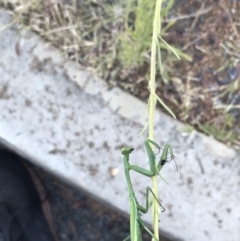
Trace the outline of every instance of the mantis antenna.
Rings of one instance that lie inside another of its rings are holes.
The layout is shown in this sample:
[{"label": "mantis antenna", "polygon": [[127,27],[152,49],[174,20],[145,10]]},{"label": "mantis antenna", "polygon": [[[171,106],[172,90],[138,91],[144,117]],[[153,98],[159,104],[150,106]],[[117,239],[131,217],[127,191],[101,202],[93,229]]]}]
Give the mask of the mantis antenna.
[{"label": "mantis antenna", "polygon": [[115,128],[110,121],[109,123],[112,127],[117,137],[117,138],[121,145],[122,148],[123,146],[123,144],[120,138],[120,137],[117,132]]}]

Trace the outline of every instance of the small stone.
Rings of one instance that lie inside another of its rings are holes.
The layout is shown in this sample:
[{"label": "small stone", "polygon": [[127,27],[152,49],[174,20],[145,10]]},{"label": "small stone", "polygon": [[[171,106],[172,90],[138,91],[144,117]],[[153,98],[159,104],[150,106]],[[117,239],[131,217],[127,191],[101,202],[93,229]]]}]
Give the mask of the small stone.
[{"label": "small stone", "polygon": [[203,74],[201,73],[197,73],[199,74],[195,75],[196,81],[201,82],[203,79]]},{"label": "small stone", "polygon": [[231,83],[231,80],[229,79],[224,79],[220,80],[217,80],[218,84],[221,86],[226,85]]},{"label": "small stone", "polygon": [[231,68],[227,69],[228,76],[229,76],[231,80],[232,80],[236,79],[237,75],[237,71],[236,68]]},{"label": "small stone", "polygon": [[108,170],[111,176],[112,178],[113,176],[113,178],[117,176],[119,172],[119,169],[115,167],[110,167]]}]

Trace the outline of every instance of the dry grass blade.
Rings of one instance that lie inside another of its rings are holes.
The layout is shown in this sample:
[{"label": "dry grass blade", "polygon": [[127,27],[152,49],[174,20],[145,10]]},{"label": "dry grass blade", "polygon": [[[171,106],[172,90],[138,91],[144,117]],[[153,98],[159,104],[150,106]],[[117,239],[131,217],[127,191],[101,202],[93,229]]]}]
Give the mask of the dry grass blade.
[{"label": "dry grass blade", "polygon": [[22,23],[22,27],[26,27],[30,30],[34,31],[51,43],[64,51],[69,57],[82,65],[99,71],[98,74],[103,77],[108,76],[115,62],[115,58],[118,46],[116,40],[118,36],[119,28],[123,23],[123,16],[122,18],[123,7],[121,3],[116,2],[113,4],[109,4],[107,0],[99,0],[97,3],[92,1],[84,1],[77,7],[77,1],[36,0],[13,0],[15,1],[0,0],[0,6],[8,8],[10,13],[14,18],[14,22]]},{"label": "dry grass blade", "polygon": [[199,16],[203,14],[205,14],[211,11],[212,9],[212,7],[209,7],[205,9],[201,9],[195,13],[190,14],[186,15],[180,15],[180,16],[169,19],[166,19],[162,21],[165,23],[173,21],[176,21],[185,19]]}]

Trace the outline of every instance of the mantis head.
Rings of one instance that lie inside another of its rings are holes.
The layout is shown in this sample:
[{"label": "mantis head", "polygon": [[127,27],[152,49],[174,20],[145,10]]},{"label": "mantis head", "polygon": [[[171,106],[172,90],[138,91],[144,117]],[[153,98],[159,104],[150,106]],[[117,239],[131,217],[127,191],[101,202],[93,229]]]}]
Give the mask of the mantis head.
[{"label": "mantis head", "polygon": [[125,155],[123,156],[128,155],[135,149],[133,147],[123,147],[121,150],[122,155]]}]

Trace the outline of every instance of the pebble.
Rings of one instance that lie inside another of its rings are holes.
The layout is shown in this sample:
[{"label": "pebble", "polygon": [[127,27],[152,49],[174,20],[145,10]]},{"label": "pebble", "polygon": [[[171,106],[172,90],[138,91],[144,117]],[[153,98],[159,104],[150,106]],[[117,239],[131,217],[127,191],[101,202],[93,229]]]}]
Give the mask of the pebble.
[{"label": "pebble", "polygon": [[231,80],[235,80],[237,77],[237,69],[235,68],[228,68],[227,70],[228,76],[229,76]]}]

